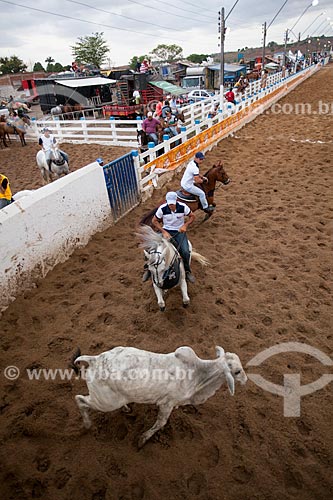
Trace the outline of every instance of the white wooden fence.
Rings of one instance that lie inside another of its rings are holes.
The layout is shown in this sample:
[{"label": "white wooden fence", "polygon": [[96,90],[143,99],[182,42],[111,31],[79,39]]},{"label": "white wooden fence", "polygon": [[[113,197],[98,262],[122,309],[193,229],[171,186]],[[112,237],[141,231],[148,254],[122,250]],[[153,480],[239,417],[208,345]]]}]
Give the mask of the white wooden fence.
[{"label": "white wooden fence", "polygon": [[[119,146],[138,147],[137,138],[137,130],[141,128],[142,120],[115,120],[112,116],[109,120],[103,119],[95,119],[95,114],[89,116],[85,116],[78,120],[60,120],[55,116],[51,121],[44,119],[32,122],[32,126],[27,130],[26,139],[36,141],[44,127],[50,128],[52,132],[59,142],[82,143],[97,143],[105,145]],[[188,128],[194,127],[198,122],[206,121],[213,102],[219,103],[220,97],[218,94],[214,96],[181,108],[184,114],[185,120],[184,126]],[[239,109],[252,98],[259,99],[264,93],[283,80],[281,72],[267,77],[266,89],[261,89],[261,79],[251,83],[243,95],[237,97]],[[225,100],[222,111],[224,117],[228,108],[228,104]]]},{"label": "white wooden fence", "polygon": [[[0,253],[2,257],[0,264],[0,313],[15,297],[20,290],[27,289],[36,278],[43,276],[59,262],[66,260],[75,248],[86,244],[92,234],[107,227],[114,221],[105,182],[103,171],[98,164],[94,163],[35,191],[30,195],[0,210]],[[284,81],[273,81],[265,91],[253,91],[253,95],[249,95],[233,109],[228,106],[212,119],[205,119],[183,131],[181,137],[185,142],[179,147],[185,151],[177,151],[177,147],[164,154],[146,166],[141,165],[137,150],[133,153],[138,171],[141,176],[140,185],[143,199],[148,197],[160,179],[159,187],[163,182],[158,175],[158,164],[165,165],[170,161],[175,161],[177,168],[181,168],[198,147],[205,151],[213,147],[221,138],[221,134],[236,130],[255,117],[255,112],[249,108],[249,113],[244,112],[247,106],[259,112],[271,105],[318,69],[313,66]],[[68,128],[55,123],[55,129],[65,138],[74,133]],[[165,142],[161,147],[168,149],[174,140],[179,140],[179,136]],[[156,156],[156,147],[148,152],[148,158]],[[111,123],[105,122],[111,131]],[[263,107],[258,109],[261,100]],[[36,129],[42,126],[35,124]],[[142,154],[141,163],[145,160]]]},{"label": "white wooden fence", "polygon": [[[149,193],[154,188],[160,187],[160,176],[175,169],[181,167],[188,159],[188,155],[194,155],[195,150],[191,145],[191,139],[217,124],[222,123],[222,135],[225,137],[242,127],[276,102],[319,69],[320,65],[313,65],[293,75],[279,79],[279,75],[272,75],[266,87],[261,90],[259,82],[253,82],[252,93],[248,92],[236,105],[228,104],[213,118],[207,118],[203,121],[197,120],[192,127],[184,127],[180,134],[156,146],[151,143],[151,147],[137,159],[137,166],[140,176],[141,189],[144,197],[145,192]],[[221,133],[214,137],[208,146],[197,137],[198,147],[201,151],[209,150],[221,140]],[[227,125],[224,133],[224,125],[233,114],[232,125]],[[174,144],[181,140],[181,144],[188,145],[185,149]]]}]

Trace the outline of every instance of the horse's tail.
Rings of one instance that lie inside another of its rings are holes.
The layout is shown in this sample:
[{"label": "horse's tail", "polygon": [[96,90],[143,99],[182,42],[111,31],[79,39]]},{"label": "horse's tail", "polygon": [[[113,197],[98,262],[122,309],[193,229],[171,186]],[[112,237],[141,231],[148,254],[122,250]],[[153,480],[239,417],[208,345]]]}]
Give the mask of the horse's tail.
[{"label": "horse's tail", "polygon": [[191,257],[195,260],[199,262],[202,266],[208,266],[209,264],[209,260],[197,252],[196,252],[192,250]]},{"label": "horse's tail", "polygon": [[146,225],[151,227],[153,217],[155,214],[157,210],[157,207],[155,207],[147,213],[140,219],[139,224],[142,225]]}]

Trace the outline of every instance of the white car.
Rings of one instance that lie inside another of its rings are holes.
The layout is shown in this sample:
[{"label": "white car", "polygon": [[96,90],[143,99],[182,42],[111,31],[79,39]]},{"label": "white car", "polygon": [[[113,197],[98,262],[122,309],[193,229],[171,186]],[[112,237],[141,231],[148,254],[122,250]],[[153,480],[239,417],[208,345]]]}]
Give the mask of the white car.
[{"label": "white car", "polygon": [[198,90],[193,90],[190,92],[189,93],[187,97],[189,103],[192,103],[204,100],[204,99],[212,97],[215,94],[213,93],[203,89],[196,89]]}]

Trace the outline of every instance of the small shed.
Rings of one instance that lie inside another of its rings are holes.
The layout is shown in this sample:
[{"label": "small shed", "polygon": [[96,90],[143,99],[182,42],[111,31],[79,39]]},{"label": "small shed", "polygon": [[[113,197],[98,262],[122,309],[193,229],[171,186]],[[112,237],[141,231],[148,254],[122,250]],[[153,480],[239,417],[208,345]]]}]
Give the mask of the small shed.
[{"label": "small shed", "polygon": [[61,104],[64,105],[72,105],[79,104],[85,107],[97,107],[100,105],[112,102],[112,92],[111,88],[116,82],[116,80],[112,80],[98,76],[99,77],[93,77],[62,79],[53,78],[41,79],[36,79],[36,84],[40,100],[41,108],[43,112],[50,112],[51,108]]},{"label": "small shed", "polygon": [[[240,65],[224,63],[224,81],[228,83],[232,83],[238,80],[242,74],[246,75],[246,65]],[[219,88],[220,82],[220,64],[209,66],[209,70],[214,71],[214,88]]]}]

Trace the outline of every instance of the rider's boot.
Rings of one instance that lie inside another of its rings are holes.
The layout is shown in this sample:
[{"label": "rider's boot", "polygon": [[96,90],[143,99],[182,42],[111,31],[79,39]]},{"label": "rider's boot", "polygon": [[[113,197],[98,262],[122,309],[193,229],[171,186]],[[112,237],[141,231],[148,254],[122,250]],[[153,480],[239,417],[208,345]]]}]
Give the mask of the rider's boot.
[{"label": "rider's boot", "polygon": [[194,284],[196,280],[195,279],[195,278],[191,272],[192,271],[186,271],[186,280],[191,283]]},{"label": "rider's boot", "polygon": [[204,209],[204,211],[205,213],[210,214],[215,210],[215,206],[213,205],[209,205],[208,207]]}]

